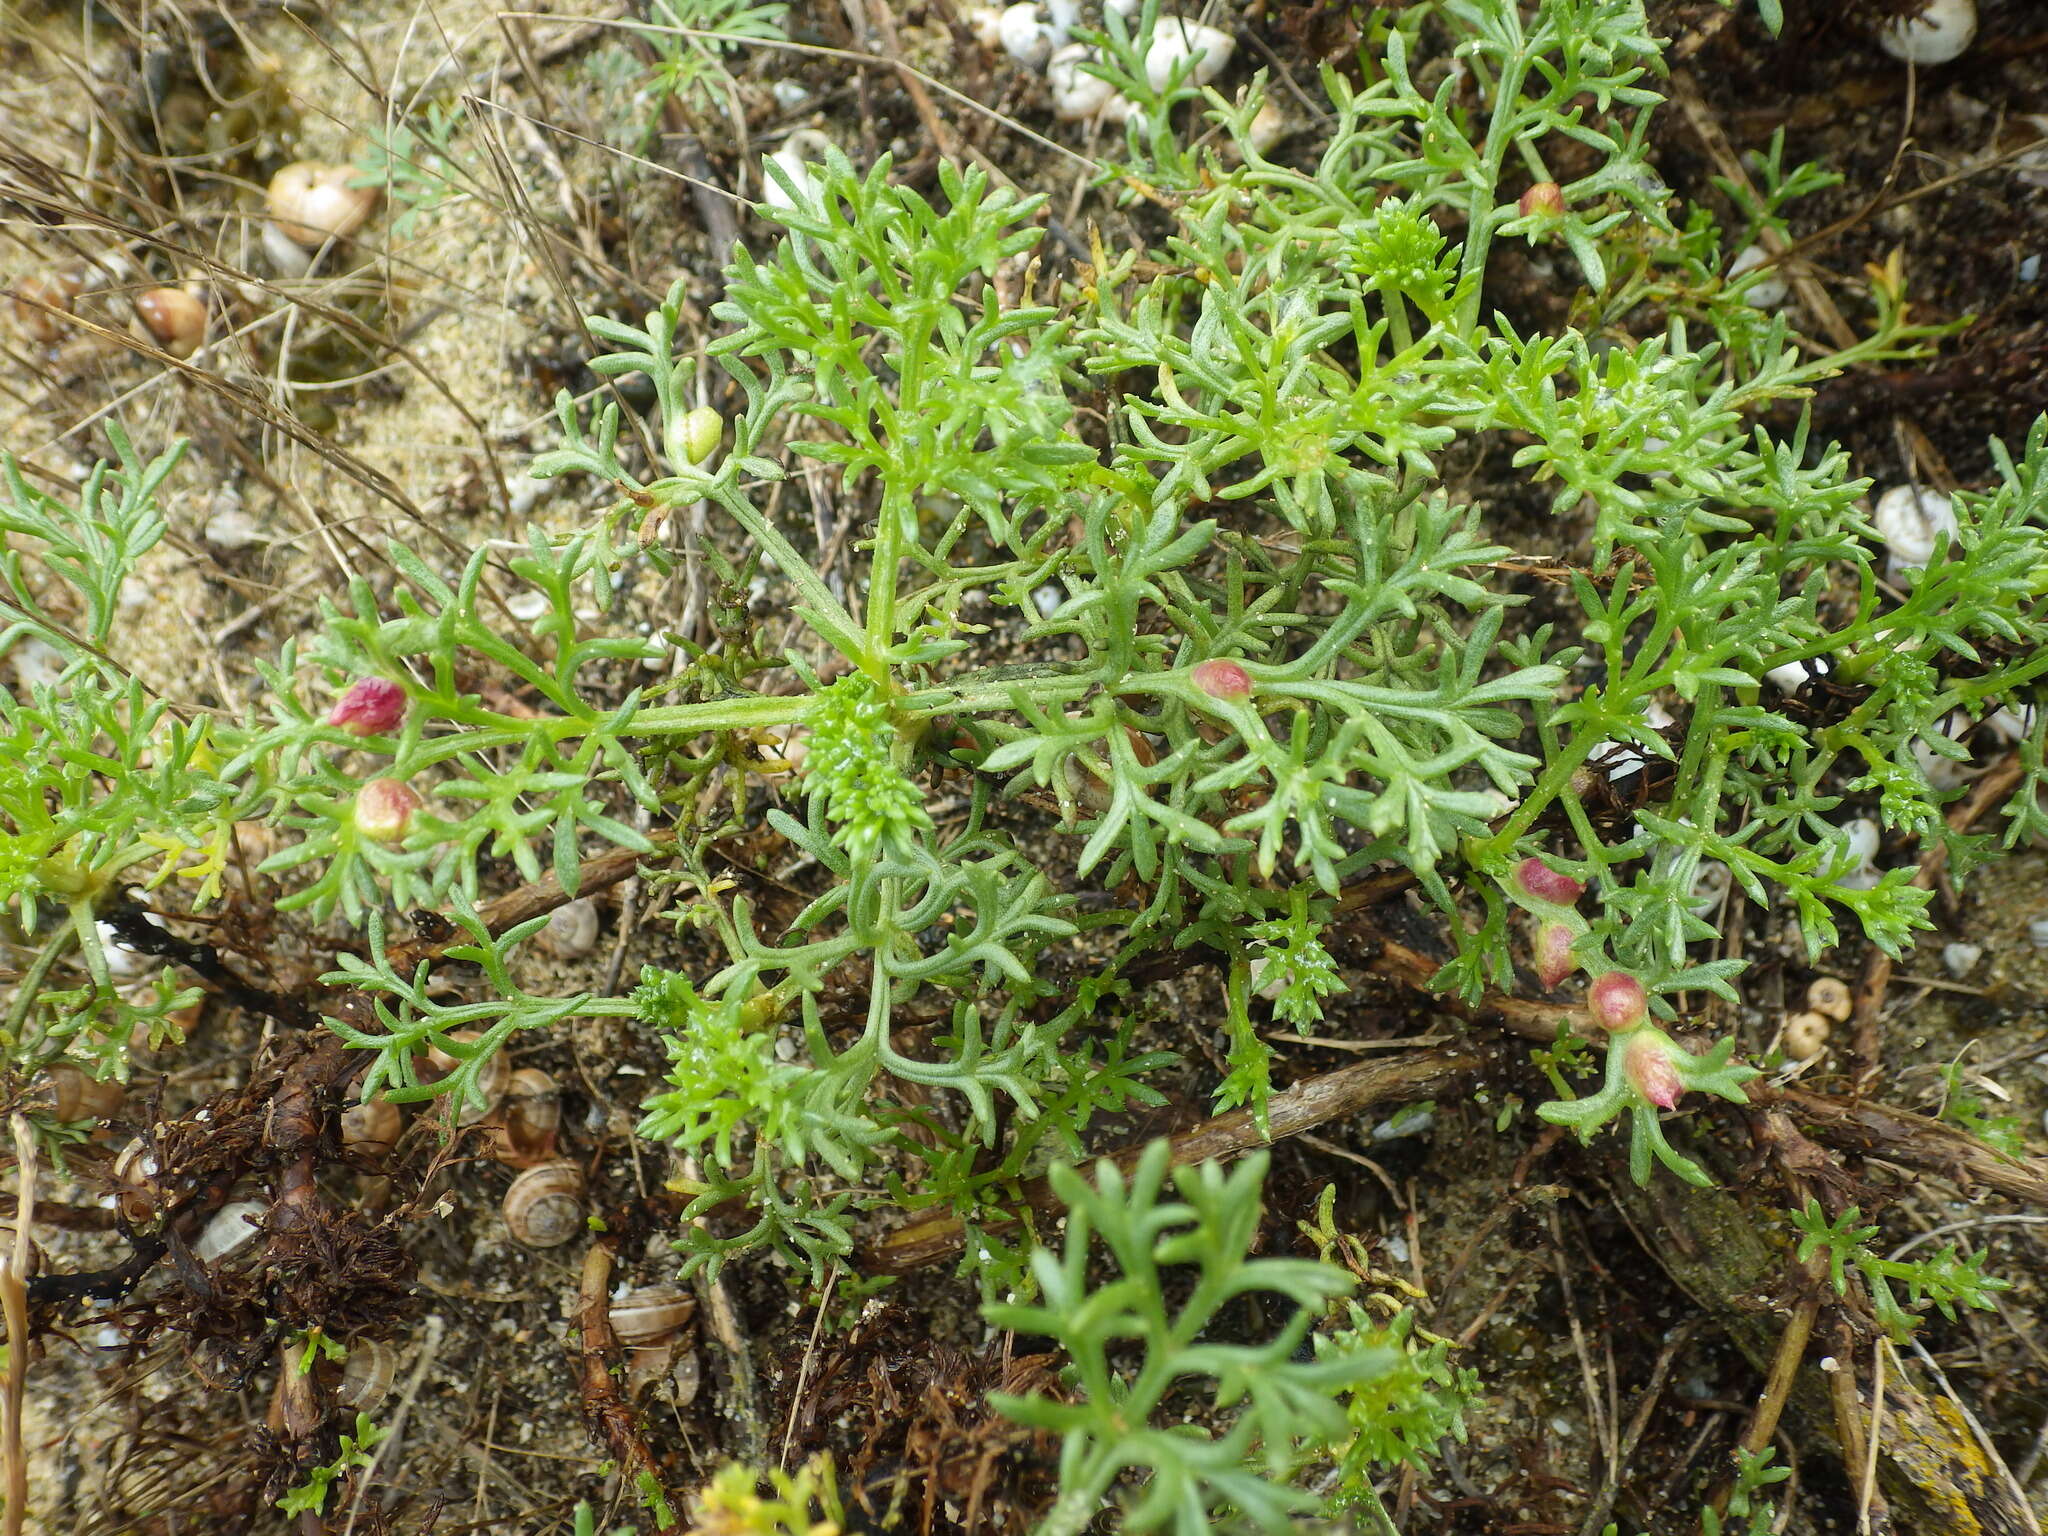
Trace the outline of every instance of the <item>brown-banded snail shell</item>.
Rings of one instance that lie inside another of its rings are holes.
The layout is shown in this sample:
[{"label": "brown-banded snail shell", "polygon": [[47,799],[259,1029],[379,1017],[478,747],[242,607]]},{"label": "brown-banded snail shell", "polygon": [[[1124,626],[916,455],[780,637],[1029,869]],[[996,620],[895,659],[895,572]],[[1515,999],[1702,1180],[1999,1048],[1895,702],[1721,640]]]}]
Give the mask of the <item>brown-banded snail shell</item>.
[{"label": "brown-banded snail shell", "polygon": [[[0,1273],[13,1274],[17,1228],[10,1222],[0,1222]],[[43,1266],[43,1255],[41,1250],[32,1240],[26,1247],[26,1266],[19,1277],[24,1279],[32,1277],[39,1273]]]},{"label": "brown-banded snail shell", "polygon": [[355,1155],[374,1160],[387,1156],[394,1147],[402,1130],[402,1116],[397,1106],[380,1096],[346,1107],[340,1118],[341,1137],[345,1147]]},{"label": "brown-banded snail shell", "polygon": [[609,1320],[613,1332],[621,1344],[633,1346],[667,1342],[694,1314],[696,1303],[694,1297],[676,1285],[664,1282],[625,1290],[613,1298],[609,1310]]},{"label": "brown-banded snail shell", "polygon": [[399,1352],[393,1344],[378,1340],[359,1340],[350,1345],[336,1391],[337,1400],[344,1406],[360,1412],[371,1413],[388,1398],[395,1378]]},{"label": "brown-banded snail shell", "polygon": [[587,1229],[585,1187],[582,1169],[576,1163],[560,1160],[531,1167],[514,1179],[503,1200],[502,1211],[508,1229],[516,1241],[533,1248],[560,1246]]},{"label": "brown-banded snail shell", "polygon": [[156,1156],[139,1137],[130,1141],[116,1157],[112,1171],[119,1211],[130,1223],[146,1223],[156,1214],[161,1200],[161,1191],[156,1181],[161,1169]]},{"label": "brown-banded snail shell", "polygon": [[60,1063],[47,1069],[37,1080],[29,1096],[29,1107],[46,1113],[54,1120],[111,1119],[121,1113],[127,1092],[122,1084],[95,1079],[77,1067],[66,1063]]},{"label": "brown-banded snail shell", "polygon": [[610,1304],[609,1319],[612,1331],[625,1350],[628,1394],[635,1394],[670,1370],[696,1305],[693,1297],[672,1283],[659,1283],[623,1291]]},{"label": "brown-banded snail shell", "polygon": [[512,1073],[507,1092],[496,1117],[496,1157],[514,1167],[528,1167],[555,1159],[561,1116],[560,1089],[551,1074],[527,1067]]},{"label": "brown-banded snail shell", "polygon": [[356,173],[353,166],[301,161],[282,167],[271,180],[267,192],[267,210],[276,229],[291,242],[310,250],[334,240],[348,237],[361,227],[375,207],[379,194],[376,188],[349,186]]},{"label": "brown-banded snail shell", "polygon": [[[495,1110],[505,1097],[513,1074],[511,1063],[501,1048],[481,1067],[474,1086],[481,1097],[481,1103],[475,1094],[467,1095],[459,1106],[451,1105],[450,1111],[457,1126],[473,1125]],[[427,1050],[427,1061],[438,1077],[457,1069],[462,1064],[454,1055],[437,1046]],[[452,1031],[447,1038],[456,1043],[470,1043],[480,1038],[478,1031]]]},{"label": "brown-banded snail shell", "polygon": [[14,284],[15,296],[11,305],[15,321],[33,341],[46,346],[61,340],[67,327],[54,311],[69,313],[75,300],[83,291],[83,282],[73,274],[60,272],[49,276],[28,275]]},{"label": "brown-banded snail shell", "polygon": [[190,358],[204,341],[207,324],[206,306],[198,297],[181,288],[161,287],[147,290],[136,296],[134,306],[138,317],[152,339],[169,355],[180,360]]},{"label": "brown-banded snail shell", "polygon": [[572,959],[588,955],[596,948],[599,932],[599,918],[595,903],[588,898],[577,898],[555,909],[536,938],[539,945],[557,958]]}]

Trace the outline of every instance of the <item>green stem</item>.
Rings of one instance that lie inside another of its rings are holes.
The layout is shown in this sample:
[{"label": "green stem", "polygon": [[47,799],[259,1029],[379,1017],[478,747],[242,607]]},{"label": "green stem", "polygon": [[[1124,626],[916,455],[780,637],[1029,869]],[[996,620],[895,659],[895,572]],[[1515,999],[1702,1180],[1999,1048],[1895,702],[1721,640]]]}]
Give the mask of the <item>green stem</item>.
[{"label": "green stem", "polygon": [[76,935],[73,927],[67,924],[55,931],[26,971],[15,984],[14,995],[5,1023],[6,1047],[10,1055],[18,1055],[22,1029],[50,971],[66,951]]},{"label": "green stem", "polygon": [[1494,232],[1494,215],[1500,171],[1513,140],[1517,117],[1514,106],[1529,65],[1526,54],[1518,53],[1504,61],[1501,77],[1494,94],[1494,104],[1483,155],[1466,204],[1467,231],[1460,278],[1464,293],[1457,317],[1457,334],[1469,338],[1479,329],[1482,281]]}]

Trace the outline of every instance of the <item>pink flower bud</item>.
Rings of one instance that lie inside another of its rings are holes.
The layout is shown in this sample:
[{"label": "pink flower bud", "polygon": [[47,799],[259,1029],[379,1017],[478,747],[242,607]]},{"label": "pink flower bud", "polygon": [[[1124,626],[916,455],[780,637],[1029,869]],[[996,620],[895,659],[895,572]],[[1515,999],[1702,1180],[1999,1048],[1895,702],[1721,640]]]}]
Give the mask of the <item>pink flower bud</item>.
[{"label": "pink flower bud", "polygon": [[1565,204],[1561,188],[1557,183],[1549,181],[1535,183],[1522,194],[1518,202],[1518,211],[1521,216],[1542,215],[1560,218],[1565,212]]},{"label": "pink flower bud", "polygon": [[367,781],[359,790],[354,807],[355,826],[363,836],[379,842],[391,842],[403,837],[413,815],[424,803],[420,795],[403,782],[389,777]]},{"label": "pink flower bud", "polygon": [[1538,980],[1545,990],[1554,989],[1579,966],[1571,951],[1575,936],[1572,929],[1564,923],[1549,922],[1541,925],[1537,930],[1533,946]]},{"label": "pink flower bud", "polygon": [[1630,1084],[1644,1099],[1660,1108],[1668,1109],[1676,1105],[1686,1089],[1671,1055],[1675,1047],[1654,1030],[1634,1037],[1628,1044],[1625,1068]]},{"label": "pink flower bud", "polygon": [[399,725],[405,714],[406,696],[401,685],[381,677],[365,677],[354,682],[333,706],[326,723],[359,737],[385,734]]},{"label": "pink flower bud", "polygon": [[1192,670],[1192,678],[1197,687],[1210,697],[1227,702],[1235,702],[1249,697],[1253,687],[1252,679],[1246,670],[1234,660],[1213,659],[1196,664]]},{"label": "pink flower bud", "polygon": [[1514,879],[1518,893],[1535,901],[1560,906],[1572,906],[1586,890],[1584,884],[1550,868],[1537,858],[1531,857],[1523,861],[1516,869]]},{"label": "pink flower bud", "polygon": [[1589,987],[1588,1000],[1595,1020],[1606,1030],[1617,1033],[1636,1028],[1647,1020],[1647,998],[1644,988],[1636,978],[1624,972],[1610,971],[1596,978]]}]

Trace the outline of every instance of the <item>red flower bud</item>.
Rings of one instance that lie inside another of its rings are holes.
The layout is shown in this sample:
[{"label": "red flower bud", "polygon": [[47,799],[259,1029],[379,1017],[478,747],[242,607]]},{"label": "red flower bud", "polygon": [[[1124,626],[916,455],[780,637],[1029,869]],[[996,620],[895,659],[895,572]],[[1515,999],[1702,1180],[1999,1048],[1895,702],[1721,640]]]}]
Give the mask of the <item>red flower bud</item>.
[{"label": "red flower bud", "polygon": [[1249,697],[1253,687],[1252,678],[1238,662],[1222,659],[1213,659],[1196,664],[1192,669],[1192,678],[1197,687],[1210,697],[1227,702],[1235,702]]},{"label": "red flower bud", "polygon": [[1686,1089],[1671,1055],[1675,1047],[1655,1031],[1635,1036],[1628,1044],[1625,1068],[1630,1084],[1643,1098],[1660,1108],[1668,1109],[1676,1105]]},{"label": "red flower bud", "polygon": [[1559,218],[1566,212],[1562,191],[1557,183],[1550,181],[1534,183],[1521,196],[1518,202],[1518,211],[1521,216],[1542,215]]},{"label": "red flower bud", "polygon": [[1534,942],[1535,961],[1539,982],[1545,990],[1552,990],[1579,966],[1571,951],[1575,935],[1570,927],[1562,923],[1544,923],[1538,928]]},{"label": "red flower bud", "polygon": [[1550,868],[1537,858],[1532,857],[1525,860],[1517,867],[1514,878],[1520,894],[1539,902],[1560,906],[1572,906],[1586,890],[1583,883]]},{"label": "red flower bud", "polygon": [[1606,1030],[1617,1033],[1636,1028],[1647,1020],[1647,996],[1640,982],[1634,976],[1618,971],[1610,971],[1596,978],[1589,989],[1588,999],[1595,1020]]},{"label": "red flower bud", "polygon": [[401,685],[381,677],[365,677],[354,682],[333,706],[326,723],[359,737],[385,734],[399,725],[404,717],[406,696]]},{"label": "red flower bud", "polygon": [[379,842],[395,841],[403,836],[413,815],[424,803],[420,795],[403,782],[389,777],[367,781],[359,790],[354,807],[355,826],[363,836]]}]

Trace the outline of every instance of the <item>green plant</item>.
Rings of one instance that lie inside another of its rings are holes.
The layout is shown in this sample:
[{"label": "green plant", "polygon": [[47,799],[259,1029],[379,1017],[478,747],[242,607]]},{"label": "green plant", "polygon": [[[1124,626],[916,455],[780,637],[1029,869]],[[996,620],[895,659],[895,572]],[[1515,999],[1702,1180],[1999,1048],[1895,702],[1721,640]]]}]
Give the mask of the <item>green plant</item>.
[{"label": "green plant", "polygon": [[[1847,1295],[1850,1268],[1860,1277],[1877,1321],[1897,1342],[1902,1342],[1919,1326],[1920,1316],[1906,1308],[1930,1304],[1954,1322],[1958,1306],[1990,1310],[1995,1292],[2011,1288],[2011,1281],[1983,1274],[1984,1252],[1961,1257],[1952,1242],[1925,1260],[1908,1261],[1882,1258],[1868,1245],[1879,1229],[1874,1225],[1857,1225],[1861,1212],[1853,1205],[1829,1220],[1818,1201],[1810,1199],[1804,1208],[1790,1215],[1801,1236],[1796,1255],[1802,1263],[1824,1254],[1831,1284],[1838,1295]],[[1904,1304],[1895,1295],[1895,1285],[1907,1291]]]},{"label": "green plant", "polygon": [[844,1527],[845,1517],[830,1459],[818,1457],[793,1473],[773,1468],[764,1474],[738,1463],[723,1467],[693,1498],[688,1536],[836,1536]]},{"label": "green plant", "polygon": [[2025,1155],[2024,1125],[2019,1116],[1999,1111],[1991,1099],[1969,1085],[1965,1064],[1958,1059],[1941,1067],[1942,1094],[1938,1118],[1961,1128],[2004,1155],[2015,1158]]},{"label": "green plant", "polygon": [[406,239],[426,217],[452,202],[477,194],[478,182],[456,144],[466,113],[466,104],[429,101],[422,110],[417,127],[402,120],[370,128],[368,146],[355,162],[358,173],[352,184],[378,187],[398,210],[388,225],[392,239]]},{"label": "green plant", "polygon": [[660,130],[659,111],[662,104],[672,99],[692,113],[721,108],[736,86],[726,61],[733,51],[753,44],[785,42],[788,5],[754,0],[652,0],[648,22],[632,29],[652,47],[657,59],[651,73],[655,109],[649,114],[648,141]]},{"label": "green plant", "polygon": [[326,1497],[333,1483],[356,1471],[367,1469],[375,1462],[372,1453],[378,1444],[389,1436],[390,1431],[376,1426],[365,1413],[357,1413],[353,1432],[340,1435],[340,1453],[333,1462],[310,1468],[304,1482],[290,1489],[277,1502],[277,1508],[285,1514],[309,1514],[317,1516],[324,1511]]},{"label": "green plant", "polygon": [[[1728,271],[1734,234],[1671,197],[1648,157],[1659,49],[1638,0],[1438,0],[1374,19],[1365,70],[1324,75],[1329,131],[1313,165],[1281,164],[1253,141],[1263,81],[1234,101],[1143,70],[1159,7],[1105,15],[1097,69],[1138,106],[1101,178],[1149,233],[1144,249],[1094,250],[1052,302],[1010,302],[1008,276],[1040,250],[1044,204],[942,161],[927,194],[829,152],[771,248],[734,255],[708,349],[683,336],[684,287],[636,322],[590,317],[598,376],[647,380],[649,419],[559,398],[561,443],[534,464],[599,499],[577,532],[449,568],[393,545],[389,593],[362,578],[267,669],[263,716],[238,720],[156,698],[104,655],[118,590],[163,528],[154,498],[176,455],[143,465],[122,436],[75,504],[31,488],[8,460],[5,557],[6,646],[50,646],[63,677],[0,703],[0,881],[32,956],[5,1023],[9,1064],[29,1070],[62,1053],[119,1073],[134,1042],[167,1040],[181,992],[116,987],[97,924],[128,913],[129,872],[213,896],[237,821],[264,819],[290,839],[262,863],[289,911],[361,925],[367,944],[325,978],[374,997],[371,1020],[333,1024],[393,1098],[474,1097],[480,1071],[517,1036],[583,1014],[642,1022],[672,1059],[639,1129],[695,1157],[681,1242],[692,1269],[773,1250],[820,1283],[871,1208],[937,1206],[966,1225],[965,1266],[1004,1317],[1066,1341],[1082,1397],[1010,1406],[1068,1438],[1062,1530],[1119,1475],[1135,1410],[1160,1469],[1130,1519],[1197,1531],[1224,1502],[1268,1525],[1303,1507],[1298,1462],[1343,1444],[1347,1478],[1455,1429],[1464,1379],[1410,1333],[1353,1314],[1310,1361],[1192,1338],[1231,1294],[1271,1288],[1297,1305],[1280,1336],[1300,1343],[1343,1281],[1330,1267],[1245,1259],[1257,1168],[1179,1174],[1169,1202],[1159,1157],[1091,1186],[1070,1171],[1102,1115],[1160,1099],[1148,1081],[1188,1037],[1146,1014],[1146,964],[1197,945],[1221,964],[1219,1104],[1268,1111],[1268,1017],[1311,1031],[1338,988],[1328,926],[1366,880],[1410,881],[1455,950],[1437,982],[1466,999],[1517,985],[1519,960],[1553,993],[1579,975],[1607,1057],[1568,1031],[1536,1057],[1557,1095],[1537,1112],[1587,1138],[1626,1124],[1633,1174],[1707,1178],[1663,1130],[1685,1092],[1745,1100],[1733,1038],[1689,1044],[1687,995],[1735,998],[1743,960],[1706,958],[1697,884],[1718,866],[1742,900],[1790,904],[1814,953],[1854,931],[1896,955],[1928,921],[1910,868],[1852,880],[1848,816],[1859,811],[1966,875],[1995,839],[1954,833],[1916,751],[1957,757],[1946,723],[2038,700],[2048,665],[2048,421],[1984,492],[1957,496],[1953,547],[1888,580],[1845,453],[1814,438],[1800,402],[1833,372],[1918,354],[1940,331],[1911,319],[1898,260],[1870,269],[1862,339],[1815,356]],[[630,997],[542,996],[519,980],[534,920],[493,935],[475,910],[491,882],[553,874],[568,893],[596,848],[674,855],[677,931],[716,954],[690,971],[649,965]],[[700,505],[717,524],[696,552],[721,590],[772,576],[803,623],[783,652],[731,609],[658,695],[628,681],[681,642],[600,627],[636,563],[673,568],[660,523]],[[725,41],[779,31],[779,6],[662,6],[663,91],[721,86]],[[488,992],[452,1003],[391,954],[390,911],[446,907]],[[1511,442],[1531,511],[1555,520],[1531,552],[1450,489],[1461,457]],[[853,582],[763,488],[822,468],[860,511]],[[802,910],[768,915],[714,857],[733,832],[768,833],[806,866]],[[1741,239],[1778,229],[1826,175],[1772,149],[1736,209]],[[1970,1264],[1901,1267],[1853,1258],[1890,1321],[1894,1280],[1942,1305],[1990,1288]],[[1545,325],[1486,307],[1518,243],[1561,290]],[[2040,720],[2030,724],[2003,841],[2048,833]],[[1171,1383],[1213,1379],[1230,1423],[1213,1439],[1166,1432]],[[1019,1193],[1046,1166],[1076,1213],[1055,1257]],[[1532,551],[1555,563],[1559,625],[1531,623],[1521,583]],[[386,169],[446,159],[452,115],[383,148]],[[1429,91],[1412,65],[1427,26],[1463,67]],[[1157,1270],[1186,1259],[1200,1271],[1195,1300],[1170,1313]],[[1379,1382],[1376,1440],[1345,1414],[1343,1390]],[[1085,1285],[1089,1233],[1110,1244],[1124,1278]],[[1130,1377],[1106,1351],[1115,1328],[1133,1329],[1149,1363]],[[1863,1238],[1806,1227],[1841,1274]],[[1056,822],[1051,837],[1017,837],[1019,799]],[[1612,814],[1623,762],[1636,764],[1636,804]],[[428,1083],[417,1058],[433,1046],[460,1065]]]},{"label": "green plant", "polygon": [[[1092,1522],[1121,1472],[1139,1470],[1148,1476],[1121,1513],[1122,1529],[1140,1533],[1169,1527],[1180,1536],[1206,1536],[1213,1513],[1231,1508],[1265,1531],[1286,1531],[1316,1500],[1288,1480],[1306,1457],[1346,1438],[1345,1394],[1370,1387],[1404,1356],[1358,1329],[1338,1336],[1305,1361],[1297,1352],[1328,1302],[1352,1288],[1350,1276],[1322,1261],[1253,1258],[1266,1157],[1255,1153],[1226,1172],[1212,1163],[1172,1170],[1177,1199],[1165,1198],[1170,1144],[1155,1141],[1128,1176],[1105,1160],[1091,1183],[1066,1164],[1055,1165],[1049,1177],[1068,1214],[1063,1249],[1036,1251],[1031,1261],[1038,1303],[985,1303],[983,1313],[996,1326],[1055,1339],[1067,1355],[1068,1398],[991,1396],[999,1412],[1061,1436],[1060,1493],[1038,1536],[1072,1536]],[[1238,1299],[1263,1294],[1284,1319],[1270,1336],[1251,1344],[1220,1341]],[[1213,1430],[1186,1422],[1185,1397],[1199,1387],[1222,1420]],[[1098,1286],[1088,1282],[1094,1238],[1112,1257],[1116,1274]],[[1176,1308],[1164,1269],[1191,1266],[1193,1284]],[[1126,1346],[1136,1350],[1135,1366],[1118,1363]]]}]

